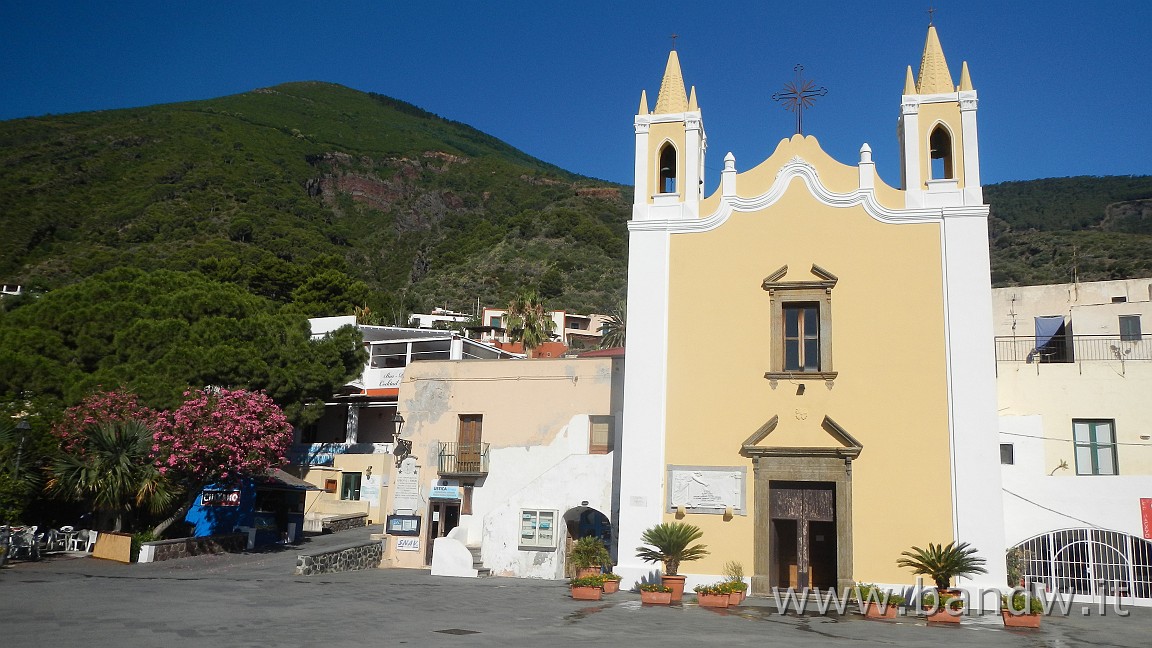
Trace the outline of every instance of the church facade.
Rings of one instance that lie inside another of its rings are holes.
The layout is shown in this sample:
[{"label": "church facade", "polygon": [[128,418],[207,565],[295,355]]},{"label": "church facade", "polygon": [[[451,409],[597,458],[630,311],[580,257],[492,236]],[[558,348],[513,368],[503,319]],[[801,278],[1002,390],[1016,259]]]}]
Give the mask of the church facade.
[{"label": "church facade", "polygon": [[[702,528],[710,556],[681,566],[689,586],[721,580],[726,561],[741,562],[756,594],[778,587],[843,587],[854,582],[911,583],[914,575],[895,566],[901,550],[930,543],[969,542],[986,559],[989,573],[968,585],[1002,586],[1005,582],[1003,521],[998,450],[987,218],[980,182],[975,92],[965,63],[955,86],[934,27],[930,26],[918,76],[908,67],[898,118],[902,156],[899,187],[881,181],[866,143],[851,164],[832,159],[813,136],[786,137],[765,159],[740,167],[729,152],[716,191],[705,196],[704,169],[708,142],[696,89],[686,90],[677,51],[671,51],[654,108],[643,93],[635,123],[635,202],[630,226],[628,367],[625,379],[619,487],[619,566],[626,583],[653,578],[660,567],[633,556],[645,529],[660,522],[682,521]],[[742,313],[742,334],[718,345],[701,313]]]}]

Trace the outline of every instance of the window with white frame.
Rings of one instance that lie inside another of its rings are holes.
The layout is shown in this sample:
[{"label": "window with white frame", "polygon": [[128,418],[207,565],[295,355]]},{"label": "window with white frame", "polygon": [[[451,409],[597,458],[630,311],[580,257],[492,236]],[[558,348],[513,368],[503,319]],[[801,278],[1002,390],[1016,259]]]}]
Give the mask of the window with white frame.
[{"label": "window with white frame", "polygon": [[522,509],[520,513],[520,532],[519,545],[521,549],[536,549],[549,550],[556,548],[556,525],[558,518],[557,510]]},{"label": "window with white frame", "polygon": [[1078,475],[1117,475],[1118,471],[1115,435],[1115,425],[1113,420],[1073,420],[1076,471]]}]

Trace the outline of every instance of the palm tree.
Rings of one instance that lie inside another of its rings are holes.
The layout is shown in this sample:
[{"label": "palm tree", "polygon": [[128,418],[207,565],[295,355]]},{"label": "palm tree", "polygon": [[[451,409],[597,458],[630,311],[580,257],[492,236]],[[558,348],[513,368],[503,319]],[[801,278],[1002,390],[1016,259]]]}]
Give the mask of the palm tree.
[{"label": "palm tree", "polygon": [[614,307],[608,317],[601,325],[598,330],[601,334],[600,348],[609,348],[624,347],[626,339],[626,306],[621,302]]},{"label": "palm tree", "polygon": [[521,342],[530,356],[533,349],[550,340],[555,323],[549,316],[542,299],[536,291],[531,289],[522,291],[511,300],[507,308],[508,328],[512,331],[512,340]]},{"label": "palm tree", "polygon": [[161,513],[175,500],[176,494],[172,484],[163,476],[152,462],[151,453],[153,433],[146,423],[137,420],[107,422],[86,427],[82,432],[82,442],[76,452],[65,454],[55,461],[48,486],[49,490],[73,499],[90,501],[96,510],[112,516],[114,531],[121,531],[125,514],[138,509],[145,509],[152,513]]},{"label": "palm tree", "polygon": [[691,544],[702,537],[703,533],[697,526],[676,522],[658,524],[646,530],[642,536],[642,540],[647,546],[638,547],[636,556],[647,562],[661,562],[664,567],[664,576],[677,576],[680,562],[697,560],[709,554],[704,544]]},{"label": "palm tree", "polygon": [[947,546],[929,543],[927,550],[914,546],[911,550],[902,552],[903,557],[897,560],[897,566],[911,568],[914,574],[924,574],[933,579],[938,590],[947,590],[953,576],[961,577],[973,574],[984,574],[988,572],[984,567],[985,559],[977,555],[977,550],[963,542],[958,545],[951,541]]}]

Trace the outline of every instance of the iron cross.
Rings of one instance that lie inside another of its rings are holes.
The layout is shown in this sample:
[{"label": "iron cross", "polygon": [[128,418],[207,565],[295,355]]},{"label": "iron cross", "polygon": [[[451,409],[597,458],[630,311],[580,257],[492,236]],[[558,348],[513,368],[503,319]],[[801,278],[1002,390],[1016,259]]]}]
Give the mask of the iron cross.
[{"label": "iron cross", "polygon": [[783,90],[779,91],[772,95],[772,99],[782,103],[784,108],[796,114],[796,134],[802,134],[802,123],[803,111],[814,104],[816,97],[824,96],[827,92],[826,87],[816,87],[813,81],[802,79],[803,65],[797,64],[794,69],[795,73],[795,80],[786,84]]}]

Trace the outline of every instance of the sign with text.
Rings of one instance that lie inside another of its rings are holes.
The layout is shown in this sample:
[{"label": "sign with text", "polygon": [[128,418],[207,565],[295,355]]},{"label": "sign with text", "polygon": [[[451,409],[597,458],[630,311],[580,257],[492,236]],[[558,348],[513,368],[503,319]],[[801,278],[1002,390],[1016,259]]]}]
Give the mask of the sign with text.
[{"label": "sign with text", "polygon": [[396,541],[396,548],[400,551],[420,551],[420,539],[417,537],[398,537]]},{"label": "sign with text", "polygon": [[1142,521],[1143,535],[1144,539],[1152,540],[1152,498],[1140,498],[1140,505]]},{"label": "sign with text", "polygon": [[240,491],[204,491],[201,495],[200,506],[222,506],[235,507],[239,506],[241,495]]},{"label": "sign with text", "polygon": [[419,480],[419,471],[413,458],[409,457],[402,462],[401,468],[394,481],[394,493],[393,506],[396,513],[415,513],[421,506]]},{"label": "sign with text", "polygon": [[450,500],[457,500],[461,499],[460,490],[460,482],[457,480],[437,479],[432,481],[429,498],[431,499]]},{"label": "sign with text", "polygon": [[362,482],[360,495],[361,499],[368,502],[370,506],[374,507],[379,506],[380,502],[381,479],[379,475],[371,475],[363,478]]}]

